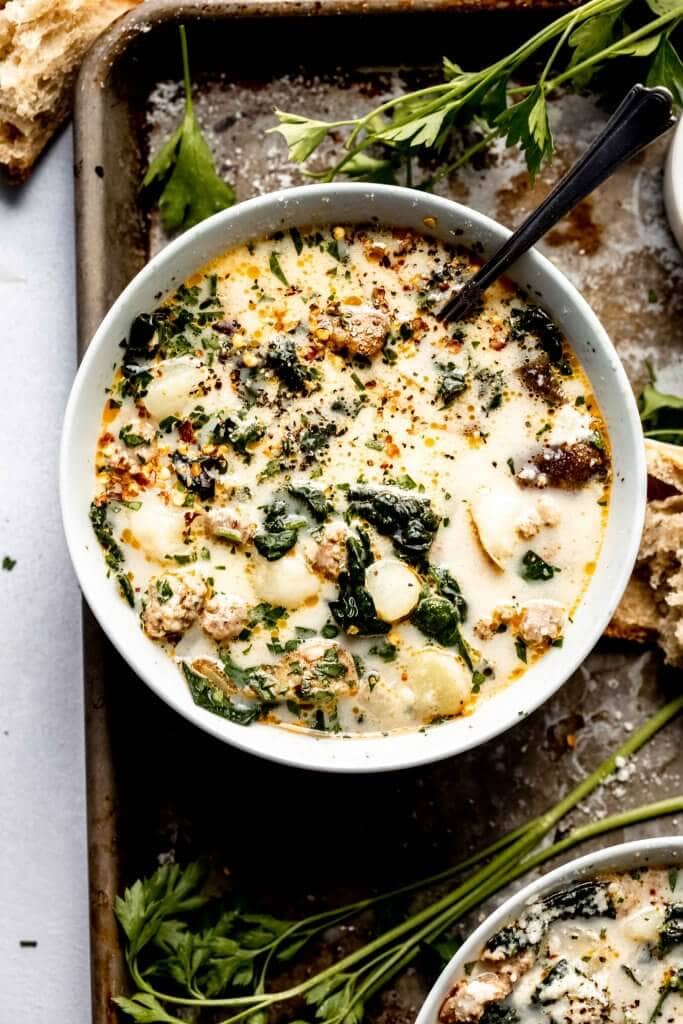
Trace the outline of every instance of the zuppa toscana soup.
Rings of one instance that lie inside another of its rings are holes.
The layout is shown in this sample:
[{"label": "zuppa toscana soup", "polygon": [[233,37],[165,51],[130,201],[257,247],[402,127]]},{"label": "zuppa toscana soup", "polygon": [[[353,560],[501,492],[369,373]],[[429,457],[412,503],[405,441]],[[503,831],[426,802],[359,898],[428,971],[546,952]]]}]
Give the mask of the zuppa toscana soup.
[{"label": "zuppa toscana soup", "polygon": [[113,583],[138,614],[142,629],[175,659],[197,703],[237,723],[264,721],[329,732],[358,733],[414,729],[465,713],[524,675],[529,666],[561,644],[599,555],[609,503],[610,461],[608,436],[588,380],[570,347],[549,317],[505,280],[490,289],[477,312],[460,325],[443,326],[434,315],[446,292],[467,278],[478,263],[472,254],[410,231],[337,226],[277,235],[229,251],[132,324],[106,397],[96,455],[96,488],[90,514]]},{"label": "zuppa toscana soup", "polygon": [[476,962],[468,963],[439,1010],[438,1024],[651,1024],[680,1024],[683,1019],[683,873],[674,868],[656,868],[602,875],[547,896],[530,905],[519,918],[489,939]]}]

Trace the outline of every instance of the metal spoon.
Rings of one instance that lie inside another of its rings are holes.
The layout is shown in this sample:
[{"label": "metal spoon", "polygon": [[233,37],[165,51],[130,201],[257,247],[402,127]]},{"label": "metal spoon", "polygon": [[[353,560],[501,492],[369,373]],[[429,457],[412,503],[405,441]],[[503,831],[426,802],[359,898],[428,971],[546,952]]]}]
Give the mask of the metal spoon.
[{"label": "metal spoon", "polygon": [[646,87],[636,83],[627,94],[604,128],[580,158],[543,201],[527,218],[502,246],[479,270],[436,314],[438,320],[447,322],[463,319],[478,300],[481,294],[565,215],[627,160],[672,127],[676,119],[672,112],[672,94],[664,87]]}]

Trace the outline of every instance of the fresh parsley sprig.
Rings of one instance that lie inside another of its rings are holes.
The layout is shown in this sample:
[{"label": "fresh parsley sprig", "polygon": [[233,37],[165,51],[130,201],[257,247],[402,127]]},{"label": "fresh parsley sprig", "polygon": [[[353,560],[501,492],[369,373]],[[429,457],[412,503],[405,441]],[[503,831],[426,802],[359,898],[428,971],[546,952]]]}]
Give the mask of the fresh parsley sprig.
[{"label": "fresh parsley sprig", "polygon": [[[342,174],[358,180],[390,180],[400,163],[406,163],[407,184],[411,184],[411,156],[436,157],[439,167],[424,186],[448,175],[500,136],[510,145],[521,145],[532,177],[553,154],[554,144],[548,117],[548,95],[559,86],[570,82],[583,89],[609,61],[623,57],[649,59],[643,77],[649,85],[663,85],[670,89],[678,107],[683,106],[683,64],[672,40],[673,31],[683,17],[683,0],[647,0],[648,20],[634,30],[628,18],[641,5],[640,0],[590,0],[586,4],[555,19],[510,54],[480,71],[466,71],[445,57],[443,64],[444,81],[388,100],[361,117],[328,122],[277,109],[278,124],[269,130],[284,135],[292,161],[305,162],[328,137],[347,131],[342,153],[334,166],[313,175],[327,182]],[[535,86],[515,86],[511,79],[521,66],[540,51],[551,49]],[[459,133],[468,126],[478,130],[480,138],[463,150]],[[564,70],[557,70],[562,55],[565,59]]]},{"label": "fresh parsley sprig", "polygon": [[[543,846],[543,840],[561,820],[614,772],[622,758],[630,757],[683,710],[682,696],[668,704],[632,734],[620,748],[550,810],[454,867],[396,890],[291,922],[248,913],[215,900],[207,905],[201,893],[203,872],[198,864],[184,870],[164,865],[149,878],[137,881],[116,904],[115,910],[126,936],[126,960],[136,991],[131,998],[117,997],[118,1007],[140,1024],[180,1023],[170,1011],[175,1007],[226,1009],[229,1015],[221,1024],[233,1024],[246,1019],[252,1024],[264,1024],[269,1007],[302,998],[320,1024],[360,1024],[368,1000],[428,946],[432,945],[468,912],[515,879],[580,842],[616,828],[683,810],[683,795],[634,809],[574,829],[553,845]],[[454,889],[408,916],[402,913],[398,922],[335,963],[298,983],[276,990],[270,984],[272,971],[289,963],[321,932],[373,907],[450,878],[458,879]]]},{"label": "fresh parsley sprig", "polygon": [[235,190],[217,174],[210,149],[201,129],[193,108],[187,42],[185,28],[181,25],[179,29],[180,34],[185,102],[183,116],[177,128],[150,162],[141,185],[141,190],[157,197],[163,226],[167,232],[187,229],[215,213],[232,205],[235,201]]},{"label": "fresh parsley sprig", "polygon": [[652,367],[648,364],[649,379],[638,399],[638,407],[645,437],[677,445],[683,445],[683,396],[663,393],[656,386],[655,376]]}]

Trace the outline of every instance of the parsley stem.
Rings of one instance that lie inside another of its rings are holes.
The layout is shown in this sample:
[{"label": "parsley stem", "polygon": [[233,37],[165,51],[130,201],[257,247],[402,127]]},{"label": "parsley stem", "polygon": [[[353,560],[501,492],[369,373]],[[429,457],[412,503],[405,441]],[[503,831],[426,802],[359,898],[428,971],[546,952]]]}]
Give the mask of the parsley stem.
[{"label": "parsley stem", "polygon": [[[151,993],[169,1003],[180,1005],[239,1007],[243,1008],[222,1024],[233,1024],[258,1009],[305,994],[314,986],[352,968],[362,972],[368,968],[368,957],[375,957],[370,963],[382,962],[386,954],[387,964],[383,971],[395,970],[411,950],[417,950],[423,941],[443,931],[468,911],[518,877],[556,854],[583,840],[659,813],[672,813],[683,808],[683,798],[678,797],[639,808],[575,829],[564,839],[534,854],[533,850],[564,816],[594,792],[617,768],[618,762],[635,754],[662,728],[683,711],[683,695],[667,704],[641,726],[588,776],[547,812],[498,842],[506,843],[500,853],[440,899],[307,980],[282,991],[216,999],[191,999],[156,992],[141,975],[134,958],[127,958],[131,974],[141,990]],[[403,940],[394,953],[391,948],[397,940]]]},{"label": "parsley stem", "polygon": [[477,142],[472,145],[462,152],[458,158],[448,164],[444,165],[423,183],[421,187],[430,187],[447,177],[461,166],[469,162],[470,159],[479,152],[487,148],[491,143],[499,134],[498,128],[494,128],[487,133]]},{"label": "parsley stem", "polygon": [[[655,818],[683,811],[683,796],[679,796],[635,808],[574,829],[564,838],[521,862],[518,868],[503,881],[501,886],[491,889],[491,895],[523,874],[572,847],[586,840],[616,829]],[[372,985],[366,987],[365,996],[366,1000],[382,988],[418,955],[424,942],[435,939],[459,918],[464,911],[449,915],[450,920],[434,922],[418,940],[400,947],[400,957],[373,979]]]},{"label": "parsley stem", "polygon": [[568,22],[564,31],[557,41],[543,69],[539,79],[539,86],[543,87],[549,73],[556,60],[559,53],[566,42],[569,36],[575,29],[577,22],[577,18],[575,17]]},{"label": "parsley stem", "polygon": [[548,83],[548,89],[556,88],[564,82],[610,57],[619,55],[620,51],[629,48],[634,43],[656,32],[670,22],[683,17],[683,2],[674,9],[620,39],[600,52],[569,68],[558,75]]},{"label": "parsley stem", "polygon": [[185,26],[181,24],[179,28],[181,47],[185,101],[186,112],[191,113],[193,106],[192,102],[188,47]]}]

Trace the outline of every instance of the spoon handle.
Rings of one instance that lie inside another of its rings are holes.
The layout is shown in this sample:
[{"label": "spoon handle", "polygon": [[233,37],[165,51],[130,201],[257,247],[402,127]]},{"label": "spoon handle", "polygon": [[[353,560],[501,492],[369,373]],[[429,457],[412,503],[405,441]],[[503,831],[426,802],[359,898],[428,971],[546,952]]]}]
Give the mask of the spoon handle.
[{"label": "spoon handle", "polygon": [[673,126],[672,97],[668,89],[635,84],[626,95],[601,132],[567,173],[494,255],[437,314],[439,321],[461,320],[477,300],[480,294],[505,272],[511,264],[527,251],[568,212],[605,180],[623,163]]}]

